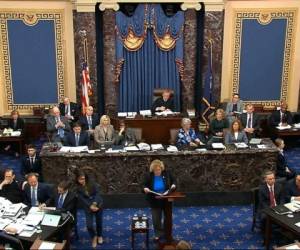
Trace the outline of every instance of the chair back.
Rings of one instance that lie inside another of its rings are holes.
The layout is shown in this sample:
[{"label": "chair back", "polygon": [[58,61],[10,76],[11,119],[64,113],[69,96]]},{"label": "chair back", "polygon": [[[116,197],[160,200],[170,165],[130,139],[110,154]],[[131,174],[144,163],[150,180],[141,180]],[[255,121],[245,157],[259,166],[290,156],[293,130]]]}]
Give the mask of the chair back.
[{"label": "chair back", "polygon": [[137,143],[138,143],[142,141],[142,128],[130,128],[133,132],[135,135],[135,139],[136,137]]},{"label": "chair back", "polygon": [[179,131],[179,128],[172,128],[174,129],[170,129],[170,138],[169,142],[171,145],[175,145],[176,143],[177,136]]}]

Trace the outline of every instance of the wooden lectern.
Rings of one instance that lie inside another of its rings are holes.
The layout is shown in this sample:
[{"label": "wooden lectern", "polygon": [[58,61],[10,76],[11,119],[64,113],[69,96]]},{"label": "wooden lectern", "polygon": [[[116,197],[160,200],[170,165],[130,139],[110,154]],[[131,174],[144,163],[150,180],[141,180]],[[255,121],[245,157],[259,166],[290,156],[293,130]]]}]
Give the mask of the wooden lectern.
[{"label": "wooden lectern", "polygon": [[164,228],[166,240],[166,242],[162,244],[158,244],[160,245],[160,249],[164,249],[165,247],[170,245],[174,246],[176,243],[173,238],[172,233],[172,212],[173,202],[178,199],[180,198],[184,198],[185,196],[183,193],[174,191],[176,192],[172,192],[167,195],[161,196],[155,196],[156,199],[165,200],[166,200],[165,207],[165,212],[166,218],[164,218]]}]

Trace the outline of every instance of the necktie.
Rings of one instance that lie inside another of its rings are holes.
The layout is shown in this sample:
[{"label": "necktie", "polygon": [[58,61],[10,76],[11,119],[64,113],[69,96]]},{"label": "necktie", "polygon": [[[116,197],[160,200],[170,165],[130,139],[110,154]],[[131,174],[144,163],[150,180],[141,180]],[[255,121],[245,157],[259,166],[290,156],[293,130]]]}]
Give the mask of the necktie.
[{"label": "necktie", "polygon": [[57,208],[60,209],[63,207],[63,194],[60,194],[58,201]]},{"label": "necktie", "polygon": [[35,187],[32,187],[31,190],[31,206],[36,206],[37,205],[36,202],[37,204],[36,196]]},{"label": "necktie", "polygon": [[30,157],[30,162],[32,168],[34,163],[33,157]]},{"label": "necktie", "polygon": [[269,194],[270,200],[270,207],[275,207],[276,205],[274,194],[273,187],[270,187],[270,191],[269,189],[270,193],[270,196]]},{"label": "necktie", "polygon": [[253,127],[251,126],[252,124],[252,114],[249,114],[248,123],[247,122],[247,127],[249,128]]},{"label": "necktie", "polygon": [[75,140],[76,146],[79,146],[79,134],[76,134],[75,136]]},{"label": "necktie", "polygon": [[68,115],[69,111],[69,105],[66,105],[65,108],[65,115]]},{"label": "necktie", "polygon": [[92,128],[92,121],[91,116],[88,116],[88,122],[89,130],[93,129]]},{"label": "necktie", "polygon": [[63,138],[64,136],[64,129],[62,128],[58,128],[58,134],[60,138]]}]

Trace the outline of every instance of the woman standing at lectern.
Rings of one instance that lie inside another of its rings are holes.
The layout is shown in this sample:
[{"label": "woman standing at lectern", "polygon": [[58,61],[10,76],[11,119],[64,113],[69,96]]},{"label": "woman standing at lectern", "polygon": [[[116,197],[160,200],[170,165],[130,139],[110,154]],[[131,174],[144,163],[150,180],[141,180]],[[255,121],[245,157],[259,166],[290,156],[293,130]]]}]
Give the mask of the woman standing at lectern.
[{"label": "woman standing at lectern", "polygon": [[176,187],[175,182],[170,172],[165,170],[165,167],[163,162],[157,159],[151,162],[150,167],[150,171],[145,177],[144,187],[143,190],[146,194],[146,198],[150,204],[152,216],[153,226],[154,228],[155,240],[159,240],[159,237],[163,236],[164,230],[162,220],[163,215],[165,220],[166,215],[164,209],[166,200],[156,199],[155,196],[151,191],[162,194],[168,190],[175,190]]}]

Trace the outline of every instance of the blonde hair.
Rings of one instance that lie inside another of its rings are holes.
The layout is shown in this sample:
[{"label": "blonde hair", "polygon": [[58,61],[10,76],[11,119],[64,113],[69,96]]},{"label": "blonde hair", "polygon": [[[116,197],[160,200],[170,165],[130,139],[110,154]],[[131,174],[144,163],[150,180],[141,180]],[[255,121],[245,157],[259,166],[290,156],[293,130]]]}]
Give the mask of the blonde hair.
[{"label": "blonde hair", "polygon": [[183,126],[185,124],[191,124],[192,123],[191,119],[187,118],[182,118],[181,125]]},{"label": "blonde hair", "polygon": [[110,117],[107,115],[102,115],[100,119],[100,125],[103,125],[103,120],[106,119],[109,121],[109,125],[110,123]]},{"label": "blonde hair", "polygon": [[181,242],[180,240],[176,246],[176,250],[190,250],[192,249],[191,246],[187,241],[181,240]]},{"label": "blonde hair", "polygon": [[215,113],[215,117],[218,113],[222,114],[222,120],[225,116],[225,113],[223,109],[219,108],[221,109],[217,109]]},{"label": "blonde hair", "polygon": [[150,165],[150,169],[149,167],[150,172],[153,172],[155,168],[155,167],[159,166],[163,172],[165,169],[164,163],[161,161],[157,159],[155,160],[153,160]]}]

